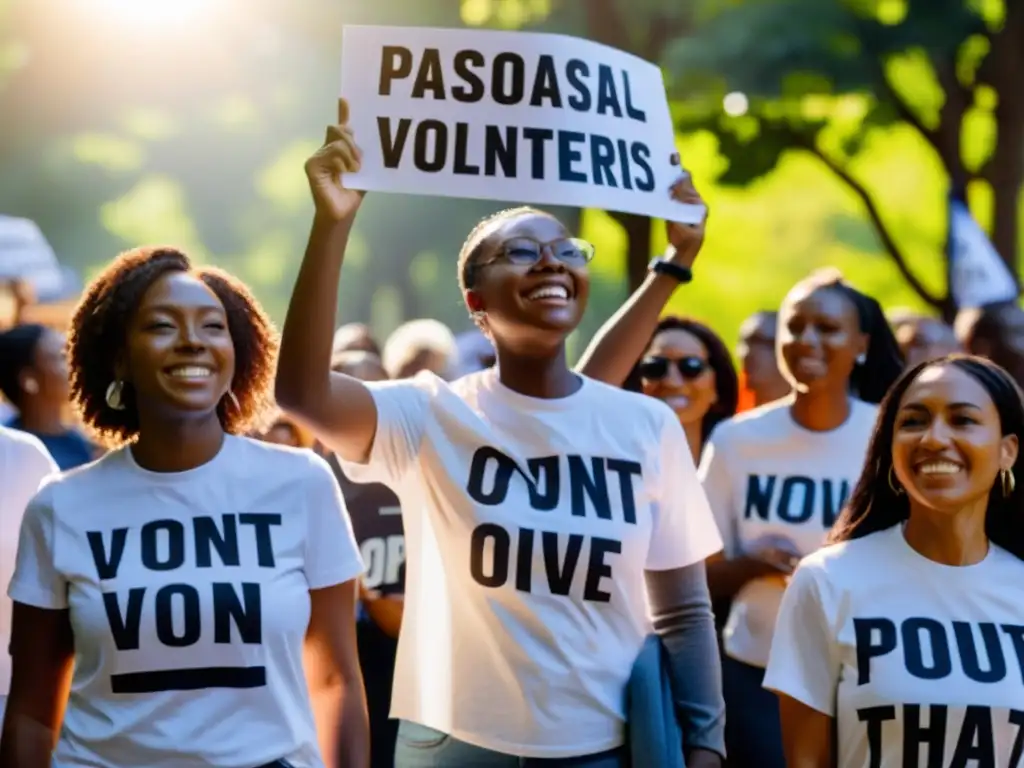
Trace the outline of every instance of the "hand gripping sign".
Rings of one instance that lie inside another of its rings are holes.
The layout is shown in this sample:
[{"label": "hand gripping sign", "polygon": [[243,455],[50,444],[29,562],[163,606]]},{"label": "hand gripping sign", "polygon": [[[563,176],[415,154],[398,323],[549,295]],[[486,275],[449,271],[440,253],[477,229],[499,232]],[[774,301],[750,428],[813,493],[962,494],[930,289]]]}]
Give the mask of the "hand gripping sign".
[{"label": "hand gripping sign", "polygon": [[483,30],[350,26],[344,29],[341,96],[350,104],[350,122],[363,155],[361,171],[346,177],[346,185],[356,189],[596,208],[696,223],[703,217],[703,206],[679,204],[666,193],[680,173],[669,158],[676,152],[673,127],[660,68],[636,57],[599,44],[560,35]]}]

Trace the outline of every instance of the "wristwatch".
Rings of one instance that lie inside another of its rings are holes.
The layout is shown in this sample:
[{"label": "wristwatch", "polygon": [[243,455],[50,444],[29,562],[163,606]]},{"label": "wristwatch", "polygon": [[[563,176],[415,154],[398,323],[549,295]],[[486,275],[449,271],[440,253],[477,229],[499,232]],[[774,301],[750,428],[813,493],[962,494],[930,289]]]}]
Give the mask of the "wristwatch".
[{"label": "wristwatch", "polygon": [[[681,284],[686,284],[692,281],[693,277],[692,270],[688,267],[673,263],[665,256],[661,256],[653,259],[650,263],[648,269],[652,272],[674,278]],[[670,258],[674,250],[670,245],[668,249],[665,254]]]}]

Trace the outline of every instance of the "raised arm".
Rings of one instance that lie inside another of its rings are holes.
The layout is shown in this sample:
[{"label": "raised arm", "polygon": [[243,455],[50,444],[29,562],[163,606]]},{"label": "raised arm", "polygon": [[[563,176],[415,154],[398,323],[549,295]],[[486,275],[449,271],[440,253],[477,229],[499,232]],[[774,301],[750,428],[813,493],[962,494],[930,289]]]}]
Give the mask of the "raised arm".
[{"label": "raised arm", "polygon": [[306,251],[291,298],[283,331],[275,393],[279,405],[298,420],[313,430],[320,440],[348,461],[363,462],[367,460],[375,436],[377,415],[373,398],[361,380],[330,371],[331,352],[336,319],[337,291],[346,247],[364,193],[344,188],[342,174],[357,171],[362,157],[347,122],[349,110],[345,101],[340,100],[338,125],[329,127],[324,145],[307,161],[305,168],[314,200],[315,213]]},{"label": "raised arm", "polygon": [[[668,301],[680,283],[677,279],[668,275],[652,272],[611,318],[603,324],[586,349],[576,369],[579,373],[615,386],[621,386],[647,346]],[[671,222],[667,224],[669,240],[672,246],[666,256],[668,262],[687,268],[691,268],[703,244],[706,218],[694,226]],[[705,205],[688,175],[679,180],[671,191],[672,197],[682,203]]]}]

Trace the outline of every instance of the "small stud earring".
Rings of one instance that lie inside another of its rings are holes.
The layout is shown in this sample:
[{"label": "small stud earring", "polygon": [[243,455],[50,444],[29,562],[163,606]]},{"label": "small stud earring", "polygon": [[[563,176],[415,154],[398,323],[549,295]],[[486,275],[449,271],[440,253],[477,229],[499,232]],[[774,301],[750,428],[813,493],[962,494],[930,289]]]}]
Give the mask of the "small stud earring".
[{"label": "small stud earring", "polygon": [[37,394],[39,391],[39,385],[37,381],[33,378],[29,378],[24,381],[23,386],[24,391],[29,394]]},{"label": "small stud earring", "polygon": [[124,382],[115,379],[107,388],[105,398],[107,404],[112,410],[121,411],[126,409],[123,403],[123,392]]},{"label": "small stud earring", "polygon": [[866,362],[866,353],[861,353],[856,359],[856,363],[859,365],[864,365]]}]

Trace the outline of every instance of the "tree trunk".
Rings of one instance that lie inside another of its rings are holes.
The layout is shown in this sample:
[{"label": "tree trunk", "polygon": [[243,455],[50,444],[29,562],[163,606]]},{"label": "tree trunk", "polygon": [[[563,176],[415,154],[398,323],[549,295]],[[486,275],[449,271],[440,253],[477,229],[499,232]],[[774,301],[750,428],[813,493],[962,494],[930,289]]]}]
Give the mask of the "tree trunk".
[{"label": "tree trunk", "polygon": [[650,217],[633,214],[614,214],[615,218],[624,229],[627,237],[627,268],[628,288],[630,293],[637,289],[646,277],[648,270],[648,265],[652,256],[652,226]]}]

